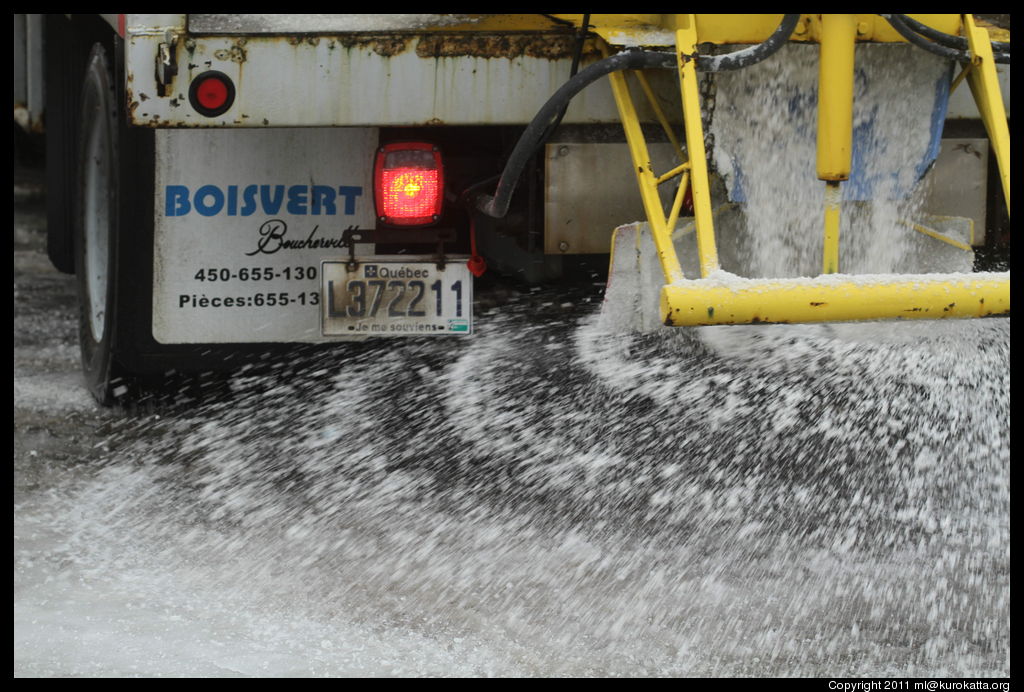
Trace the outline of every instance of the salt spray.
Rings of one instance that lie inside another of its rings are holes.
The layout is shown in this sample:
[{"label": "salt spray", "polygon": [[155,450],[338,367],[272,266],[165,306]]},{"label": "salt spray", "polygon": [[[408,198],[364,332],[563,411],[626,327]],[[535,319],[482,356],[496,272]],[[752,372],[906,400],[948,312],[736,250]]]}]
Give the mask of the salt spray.
[{"label": "salt spray", "polygon": [[[710,131],[714,142],[714,160],[730,191],[745,200],[745,227],[721,231],[740,234],[742,272],[747,277],[815,276],[821,271],[825,183],[815,177],[818,62],[816,45],[788,45],[771,58],[750,68],[719,74]],[[917,220],[922,200],[916,185],[932,143],[932,119],[943,80],[948,84],[949,63],[909,46],[879,44],[858,46],[853,110],[855,182],[842,183],[845,189],[840,236],[840,270],[844,273],[902,273],[912,232],[901,220]]]}]

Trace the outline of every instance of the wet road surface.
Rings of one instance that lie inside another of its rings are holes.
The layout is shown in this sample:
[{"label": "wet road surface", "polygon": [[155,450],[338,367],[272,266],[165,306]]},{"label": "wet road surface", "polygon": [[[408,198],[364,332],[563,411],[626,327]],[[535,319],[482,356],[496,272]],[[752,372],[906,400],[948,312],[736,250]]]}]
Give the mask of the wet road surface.
[{"label": "wet road surface", "polygon": [[600,295],[596,288],[482,291],[473,338],[462,342],[410,340],[386,348],[362,345],[275,362],[218,381],[215,395],[106,411],[95,406],[78,382],[74,280],[51,269],[42,244],[45,221],[38,172],[22,171],[16,184],[14,307],[15,676],[1005,676],[1009,674],[1009,319],[883,326],[722,328],[637,335],[614,334],[594,316]]}]

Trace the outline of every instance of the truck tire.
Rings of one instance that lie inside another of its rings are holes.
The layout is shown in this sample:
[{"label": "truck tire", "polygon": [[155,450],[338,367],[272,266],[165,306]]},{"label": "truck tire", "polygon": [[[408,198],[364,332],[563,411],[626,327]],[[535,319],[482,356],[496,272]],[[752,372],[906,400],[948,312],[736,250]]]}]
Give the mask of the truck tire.
[{"label": "truck tire", "polygon": [[102,44],[95,44],[89,56],[82,81],[81,106],[81,125],[78,141],[78,175],[74,189],[73,234],[75,269],[79,301],[79,333],[82,367],[88,389],[101,405],[111,405],[123,377],[114,357],[114,343],[118,316],[116,312],[118,286],[116,241],[120,225],[120,188],[121,178],[119,149],[121,125],[119,120],[112,65],[107,49]]}]

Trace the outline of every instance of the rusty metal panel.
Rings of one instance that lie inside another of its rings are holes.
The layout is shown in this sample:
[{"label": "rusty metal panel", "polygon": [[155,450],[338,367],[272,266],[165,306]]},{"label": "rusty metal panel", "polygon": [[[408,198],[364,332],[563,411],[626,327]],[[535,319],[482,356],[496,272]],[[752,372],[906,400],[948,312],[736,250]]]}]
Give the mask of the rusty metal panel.
[{"label": "rusty metal panel", "polygon": [[[186,24],[186,14],[126,14],[123,21],[126,35],[150,35],[163,37],[168,31],[184,33]],[[100,15],[114,27],[121,23],[117,15]]]},{"label": "rusty metal panel", "polygon": [[[154,127],[371,126],[527,124],[550,96],[570,77],[572,36],[529,34],[423,34],[190,36],[170,30],[139,29],[127,34],[127,86],[128,108],[132,124]],[[212,118],[198,114],[188,101],[190,80],[209,69],[222,72],[234,82],[236,92],[233,106],[221,116]],[[619,119],[608,86],[599,82],[587,88],[571,102],[565,123],[615,123]],[[159,85],[156,66],[162,50],[177,69],[168,86]],[[655,80],[657,87],[673,88],[671,79]]]},{"label": "rusty metal panel", "polygon": [[556,15],[535,14],[387,14],[190,14],[188,18],[188,32],[195,34],[258,34],[262,33],[331,34],[377,32],[479,31],[520,32],[568,32],[580,24],[581,14],[570,24],[565,20],[559,20]]},{"label": "rusty metal panel", "polygon": [[[552,143],[546,146],[545,231],[545,252],[549,254],[600,254],[609,252],[612,231],[618,226],[634,222],[645,218],[628,148],[625,143]],[[648,144],[655,172],[660,174],[668,171],[677,163],[672,145],[667,143]],[[670,205],[678,178],[661,186],[659,191],[664,206]]]},{"label": "rusty metal panel", "polygon": [[481,15],[441,14],[189,14],[188,19],[188,31],[194,34],[204,34],[313,33],[318,34],[368,32],[393,32],[397,30],[421,30],[437,27],[445,27],[473,22]]},{"label": "rusty metal panel", "polygon": [[[463,15],[215,15],[221,19],[200,21],[210,15],[149,15],[125,14],[128,61],[128,103],[133,124],[158,127],[291,126],[358,126],[443,124],[525,124],[568,77],[573,39],[567,28],[575,15],[561,15],[562,27],[542,15],[472,15],[464,24],[451,24]],[[237,102],[222,118],[205,118],[191,109],[187,96],[189,83],[197,74],[210,68],[227,73],[237,84]],[[618,122],[614,104],[604,84],[594,84],[573,100],[566,117],[566,123]],[[619,23],[629,31],[673,37],[665,23],[670,15],[620,15]],[[950,103],[949,118],[977,118],[977,112],[967,88],[955,91]],[[162,49],[170,51],[177,74],[167,89],[156,83],[156,64]],[[700,15],[713,35],[719,23],[733,31],[742,26],[735,15]],[[748,25],[760,36],[777,16],[762,14]],[[1000,82],[1009,115],[1009,65],[999,65]],[[205,36],[188,34],[194,24],[205,30],[222,29],[222,35]],[[329,33],[342,26],[364,27],[364,33]],[[812,22],[805,22],[805,38],[812,38]],[[314,35],[313,18],[323,23]],[[662,41],[650,39],[639,43],[658,45]],[[251,28],[254,34],[231,33]],[[640,39],[631,33],[633,45]],[[640,113],[646,122],[651,114]]]}]

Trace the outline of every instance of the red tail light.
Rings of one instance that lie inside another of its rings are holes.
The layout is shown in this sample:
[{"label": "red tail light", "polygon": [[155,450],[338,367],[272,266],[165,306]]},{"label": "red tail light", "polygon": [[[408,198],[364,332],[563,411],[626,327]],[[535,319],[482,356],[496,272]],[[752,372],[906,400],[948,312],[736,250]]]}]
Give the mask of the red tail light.
[{"label": "red tail light", "polygon": [[393,143],[382,146],[378,151],[375,164],[374,186],[377,215],[381,222],[389,225],[406,226],[428,225],[439,221],[442,211],[444,183],[443,167],[440,153],[434,145],[427,143]]}]

